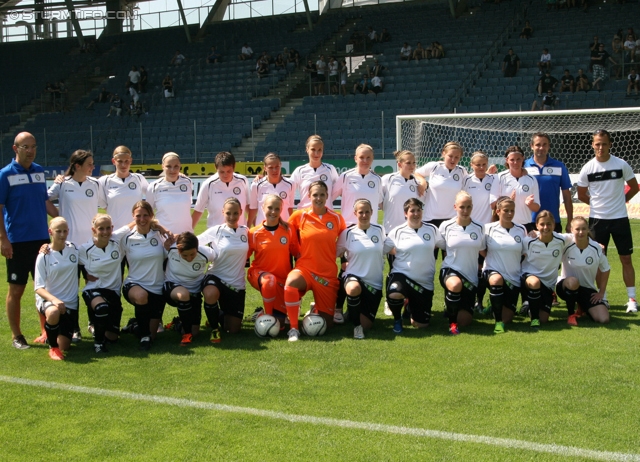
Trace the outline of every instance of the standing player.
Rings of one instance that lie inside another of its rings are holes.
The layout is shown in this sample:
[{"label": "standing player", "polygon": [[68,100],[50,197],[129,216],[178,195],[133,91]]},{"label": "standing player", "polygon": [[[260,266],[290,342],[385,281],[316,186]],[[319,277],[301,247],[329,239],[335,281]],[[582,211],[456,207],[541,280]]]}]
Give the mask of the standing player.
[{"label": "standing player", "polygon": [[294,187],[291,181],[283,177],[280,157],[274,153],[268,153],[265,157],[263,162],[266,175],[260,179],[256,178],[251,184],[249,195],[249,209],[248,220],[249,226],[259,225],[265,218],[264,212],[262,206],[267,196],[274,194],[278,195],[283,201],[281,209],[281,217],[285,222],[293,212],[294,204]]},{"label": "standing player", "polygon": [[[567,215],[567,231],[570,231],[570,224],[573,218],[573,205],[571,195],[571,181],[565,164],[560,161],[548,156],[550,145],[550,137],[547,133],[537,132],[532,135],[530,146],[534,155],[524,162],[524,166],[528,174],[537,179],[540,198],[540,210],[547,210],[553,214],[556,225],[555,232],[562,232],[561,220],[559,211],[561,194]],[[535,221],[538,212],[534,211],[530,220]]]},{"label": "standing player", "polygon": [[309,185],[309,198],[312,204],[308,209],[298,210],[293,213],[289,220],[289,224],[298,236],[300,247],[300,257],[296,262],[296,266],[287,277],[284,290],[284,296],[291,327],[288,333],[289,341],[294,342],[299,339],[298,320],[301,297],[309,290],[313,291],[315,302],[315,309],[325,320],[328,327],[332,327],[339,283],[337,276],[336,256],[337,246],[337,240],[340,234],[346,227],[344,220],[341,216],[326,206],[329,195],[328,186],[322,181],[316,181]]},{"label": "standing player", "polygon": [[113,152],[112,163],[116,169],[115,173],[102,176],[98,179],[100,185],[99,206],[107,211],[111,217],[114,228],[117,229],[131,222],[131,209],[135,203],[141,200],[146,196],[149,185],[146,179],[142,174],[130,172],[130,167],[132,163],[132,154],[129,148],[125,146],[117,146]]},{"label": "standing player", "polygon": [[181,164],[179,155],[173,152],[167,152],[162,159],[162,166],[165,176],[155,181],[148,188],[146,200],[157,213],[156,218],[166,229],[175,234],[179,234],[186,231],[193,232],[190,211],[193,185],[191,180],[187,177],[180,175]]},{"label": "standing player", "polygon": [[19,349],[28,349],[29,345],[23,335],[20,327],[21,301],[30,273],[34,276],[35,264],[41,245],[49,241],[47,218],[47,213],[54,217],[58,215],[57,210],[48,199],[44,169],[34,162],[37,147],[35,137],[27,132],[21,132],[15,138],[13,148],[16,157],[0,171],[0,246],[2,255],[6,258],[7,281],[9,285],[6,300],[6,310],[8,323],[11,330],[13,347]]},{"label": "standing player", "polygon": [[212,330],[211,343],[219,343],[221,339],[218,327],[219,323],[220,303],[224,314],[224,328],[227,333],[240,333],[244,313],[246,292],[245,265],[249,248],[248,241],[248,227],[239,224],[243,212],[237,197],[230,197],[225,200],[222,209],[224,223],[209,228],[198,237],[200,244],[212,247],[218,252],[218,256],[213,267],[208,269],[203,282],[203,292],[205,301],[204,310]]},{"label": "standing player", "polygon": [[443,243],[439,231],[434,225],[422,221],[423,213],[423,204],[419,199],[411,198],[404,202],[405,223],[392,229],[385,240],[384,253],[393,253],[395,257],[387,282],[387,303],[394,318],[394,324],[393,331],[400,334],[403,330],[401,312],[406,298],[411,306],[411,324],[417,328],[425,328],[429,326],[434,288],[434,278],[436,270],[435,253],[436,246]]},{"label": "standing player", "polygon": [[[637,313],[637,308],[635,284],[635,272],[632,261],[633,243],[628,214],[625,203],[632,199],[638,192],[638,183],[632,170],[628,163],[609,153],[612,145],[610,133],[605,130],[599,130],[594,133],[592,145],[596,156],[586,164],[581,170],[578,182],[578,199],[590,206],[589,225],[595,233],[595,240],[605,246],[605,254],[611,236],[615,243],[623,269],[623,279],[627,289],[628,301],[626,305],[626,313]],[[625,181],[630,189],[625,194]]]},{"label": "standing player", "polygon": [[368,330],[372,327],[382,296],[383,270],[383,250],[386,236],[381,226],[371,223],[371,218],[373,211],[372,205],[368,199],[357,199],[353,206],[354,214],[357,218],[357,224],[353,224],[341,233],[338,240],[337,249],[338,257],[346,253],[348,264],[341,281],[344,286],[346,294],[349,317],[354,326],[354,339],[364,339],[364,330]]},{"label": "standing player", "polygon": [[[324,145],[322,138],[318,135],[311,135],[306,142],[306,151],[309,158],[309,163],[298,167],[294,170],[290,178],[294,186],[294,193],[297,188],[300,195],[300,200],[296,209],[301,210],[311,206],[312,201],[309,195],[310,185],[315,182],[320,181],[324,182],[327,187],[328,193],[328,200],[330,201],[333,193],[333,185],[338,179],[338,175],[334,165],[323,163],[322,160]],[[332,208],[332,203],[329,202],[329,208]]]},{"label": "standing player", "polygon": [[483,226],[472,221],[471,216],[473,205],[471,196],[466,191],[461,191],[456,194],[454,206],[457,216],[442,223],[438,229],[442,239],[438,246],[447,252],[443,261],[439,278],[441,286],[445,289],[445,303],[450,325],[449,330],[450,334],[459,335],[458,325],[467,326],[472,323],[476,288],[478,284],[478,273],[477,268],[478,254],[486,248]]},{"label": "standing player", "polygon": [[[216,173],[205,181],[201,186],[191,219],[192,219],[192,227],[195,228],[205,209],[207,209],[208,214],[207,219],[207,228],[224,223],[223,206],[228,198],[235,198],[239,201],[242,210],[246,210],[249,202],[249,183],[245,176],[234,172],[236,161],[234,156],[230,152],[222,151],[215,156]],[[244,214],[239,217],[239,225],[244,226],[247,224]]]},{"label": "standing player", "polygon": [[[575,312],[575,303],[578,302],[582,310],[586,311],[595,322],[602,323],[609,323],[608,305],[605,299],[606,288],[610,272],[610,268],[607,258],[599,244],[589,238],[589,229],[587,220],[582,217],[576,217],[571,224],[571,228],[574,242],[565,249],[562,256],[562,269],[560,278],[556,286],[556,293],[567,303],[568,317],[568,325],[578,326],[577,320],[578,316]],[[597,287],[593,281],[597,282]]]},{"label": "standing player", "polygon": [[355,213],[351,215],[350,211],[354,210],[354,205],[358,199],[367,199],[372,207],[372,219],[375,224],[378,220],[378,207],[383,201],[381,178],[371,169],[374,157],[374,152],[372,147],[366,144],[361,144],[356,148],[354,159],[356,163],[356,167],[341,174],[334,185],[333,191],[332,202],[338,197],[342,196],[341,208],[343,211],[343,217],[348,226],[357,223],[358,219]]},{"label": "standing player", "polygon": [[515,202],[516,207],[513,221],[524,226],[530,231],[534,229],[534,225],[531,218],[532,212],[537,213],[540,209],[540,198],[538,186],[538,182],[523,168],[524,155],[522,149],[518,146],[509,146],[505,153],[507,170],[498,174],[492,185],[491,192],[491,205],[493,209],[498,198],[504,196],[512,198]]},{"label": "standing player", "polygon": [[384,216],[383,227],[387,235],[396,227],[406,223],[406,215],[403,210],[404,205],[408,199],[413,198],[419,199],[424,198],[420,191],[420,181],[414,175],[416,168],[416,160],[414,154],[406,150],[395,152],[398,168],[397,172],[382,176],[382,208],[384,212]]},{"label": "standing player", "polygon": [[66,241],[69,232],[69,228],[65,219],[58,216],[51,221],[49,230],[52,240],[48,254],[39,254],[36,261],[34,281],[34,287],[36,295],[36,305],[40,314],[45,317],[45,329],[49,346],[49,357],[54,360],[64,360],[64,352],[69,350],[74,327],[77,323],[78,309],[78,252],[74,244]]},{"label": "standing player", "polygon": [[521,262],[523,243],[527,235],[526,229],[521,225],[512,222],[515,211],[515,203],[513,199],[502,195],[496,202],[496,213],[498,221],[490,223],[484,225],[486,249],[486,258],[484,262],[482,277],[485,281],[485,285],[489,287],[491,307],[495,320],[494,334],[505,333],[505,323],[510,323],[513,319],[520,290]]},{"label": "standing player", "polygon": [[264,312],[269,315],[273,315],[280,320],[280,325],[284,326],[287,310],[284,302],[284,286],[287,276],[292,269],[292,257],[298,256],[299,248],[297,237],[290,226],[282,220],[283,206],[285,202],[279,195],[269,194],[262,199],[262,214],[266,217],[260,224],[249,231],[249,256],[254,253],[254,258],[247,273],[247,278],[252,287],[259,291],[263,300],[264,311],[258,309],[258,316]]}]

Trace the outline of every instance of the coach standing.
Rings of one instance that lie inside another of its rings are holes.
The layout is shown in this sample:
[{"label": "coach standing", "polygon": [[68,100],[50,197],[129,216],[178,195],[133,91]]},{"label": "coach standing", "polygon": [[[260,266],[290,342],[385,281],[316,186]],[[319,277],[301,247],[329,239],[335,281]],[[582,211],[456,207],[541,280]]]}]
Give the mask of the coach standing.
[{"label": "coach standing", "polygon": [[567,216],[567,232],[570,232],[570,224],[573,218],[573,205],[571,195],[571,181],[566,167],[564,163],[549,156],[550,138],[547,133],[537,132],[532,135],[530,146],[534,156],[525,161],[524,166],[528,173],[536,178],[538,183],[540,196],[540,208],[538,212],[532,212],[532,222],[535,223],[537,215],[541,210],[547,210],[553,214],[555,221],[555,232],[562,233],[562,228],[559,211],[560,205],[560,193],[564,203]]},{"label": "coach standing", "polygon": [[23,131],[16,136],[13,147],[16,157],[10,164],[0,170],[0,234],[1,253],[6,259],[9,288],[6,300],[6,308],[9,325],[12,332],[13,346],[18,349],[25,349],[29,348],[20,328],[21,299],[28,280],[29,272],[33,276],[37,254],[42,244],[49,241],[47,219],[47,213],[57,217],[57,211],[48,198],[44,170],[41,166],[33,162],[36,156],[37,145],[34,136]]},{"label": "coach standing", "polygon": [[[589,225],[595,236],[595,240],[605,246],[605,253],[611,236],[617,249],[623,271],[623,278],[628,296],[626,307],[626,313],[637,313],[637,306],[635,288],[635,272],[632,261],[633,245],[632,235],[626,203],[638,193],[638,183],[633,171],[629,164],[620,158],[610,155],[611,141],[611,135],[605,130],[599,130],[594,133],[592,145],[596,156],[581,168],[578,183],[578,198],[583,202],[590,205]],[[625,182],[630,187],[625,195]]]}]

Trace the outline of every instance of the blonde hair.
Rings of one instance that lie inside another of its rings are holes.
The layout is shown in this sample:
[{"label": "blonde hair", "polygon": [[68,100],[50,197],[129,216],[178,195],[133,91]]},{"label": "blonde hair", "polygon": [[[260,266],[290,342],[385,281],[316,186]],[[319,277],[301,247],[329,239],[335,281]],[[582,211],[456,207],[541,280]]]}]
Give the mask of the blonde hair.
[{"label": "blonde hair", "polygon": [[488,157],[484,151],[480,150],[478,150],[473,153],[470,159],[470,163],[473,164],[475,159],[478,158],[483,159],[488,161]]},{"label": "blonde hair", "polygon": [[[264,213],[265,203],[266,205],[267,200],[277,200],[280,204],[282,206],[284,202],[282,198],[279,195],[275,194],[269,194],[265,196],[262,205],[262,209]],[[284,229],[288,230],[289,226],[287,222],[285,222],[279,215],[279,225],[281,225]]]},{"label": "blonde hair", "polygon": [[408,150],[401,150],[399,151],[395,151],[394,153],[394,157],[395,157],[397,162],[399,163],[403,161],[403,158],[410,155],[411,156],[415,159],[415,157],[414,153]]},{"label": "blonde hair", "polygon": [[457,204],[463,200],[464,200],[468,199],[472,201],[472,196],[466,191],[460,191],[456,194],[455,199],[455,204]]},{"label": "blonde hair", "polygon": [[308,148],[310,143],[315,142],[320,142],[324,147],[324,143],[320,135],[314,134],[310,136],[309,136],[306,142],[305,147]]},{"label": "blonde hair", "polygon": [[442,153],[443,155],[450,150],[459,150],[461,154],[461,157],[464,153],[464,151],[462,147],[458,142],[454,141],[450,141],[444,145],[442,149]]},{"label": "blonde hair", "polygon": [[52,219],[49,224],[49,229],[53,229],[53,227],[57,225],[62,223],[67,225],[68,227],[68,224],[65,218],[60,216],[59,216]]},{"label": "blonde hair", "polygon": [[92,226],[96,226],[94,225],[99,221],[106,219],[107,219],[113,223],[112,217],[109,215],[105,213],[98,213],[93,217],[92,222]]},{"label": "blonde hair", "polygon": [[373,208],[371,203],[368,199],[362,198],[358,198],[354,203],[353,210],[354,208],[354,212],[359,204],[364,204],[368,205],[371,211],[373,211]]},{"label": "blonde hair", "polygon": [[132,157],[132,152],[127,146],[121,145],[115,148],[113,152],[112,157],[115,158],[121,155],[127,155],[131,157]]},{"label": "blonde hair", "polygon": [[168,152],[164,154],[162,158],[162,165],[164,165],[166,161],[172,158],[175,158],[179,160],[177,161],[180,161],[180,157],[177,153],[173,152]]},{"label": "blonde hair", "polygon": [[355,155],[357,155],[360,150],[367,150],[371,151],[372,154],[374,154],[374,150],[370,145],[362,143],[363,144],[358,145],[355,150]]}]

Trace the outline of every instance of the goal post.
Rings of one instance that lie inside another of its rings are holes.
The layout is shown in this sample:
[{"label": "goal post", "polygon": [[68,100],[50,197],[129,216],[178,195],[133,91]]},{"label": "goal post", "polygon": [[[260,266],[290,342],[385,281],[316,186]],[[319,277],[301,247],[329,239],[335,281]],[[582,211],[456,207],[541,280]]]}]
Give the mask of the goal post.
[{"label": "goal post", "polygon": [[538,132],[548,133],[552,141],[549,155],[565,163],[570,173],[576,174],[593,155],[591,144],[593,131],[605,129],[612,134],[612,154],[622,158],[628,162],[636,173],[640,173],[640,108],[635,108],[518,112],[411,115],[401,115],[396,117],[397,150],[411,150],[416,156],[418,165],[441,158],[441,149],[448,141],[457,141],[463,146],[465,154],[461,163],[466,166],[471,153],[477,150],[483,150],[494,163],[502,165],[506,148],[512,145],[522,146],[527,158],[531,155],[530,144],[531,134]]}]

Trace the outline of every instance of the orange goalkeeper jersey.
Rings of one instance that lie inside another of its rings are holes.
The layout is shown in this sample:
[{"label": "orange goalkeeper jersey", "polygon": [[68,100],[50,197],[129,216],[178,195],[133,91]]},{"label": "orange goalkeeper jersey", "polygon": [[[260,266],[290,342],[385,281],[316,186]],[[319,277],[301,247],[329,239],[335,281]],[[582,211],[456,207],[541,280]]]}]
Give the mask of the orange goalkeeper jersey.
[{"label": "orange goalkeeper jersey", "polygon": [[269,231],[265,226],[264,220],[263,223],[253,228],[249,232],[249,255],[255,254],[251,267],[262,271],[266,271],[273,274],[279,280],[285,280],[292,267],[292,256],[296,256],[299,251],[299,247],[296,233],[290,226],[288,231],[281,225],[274,231]]}]

